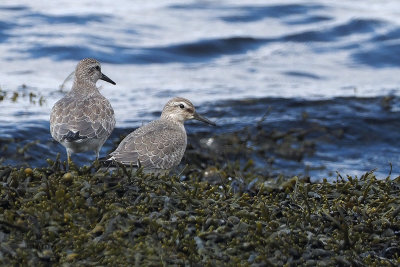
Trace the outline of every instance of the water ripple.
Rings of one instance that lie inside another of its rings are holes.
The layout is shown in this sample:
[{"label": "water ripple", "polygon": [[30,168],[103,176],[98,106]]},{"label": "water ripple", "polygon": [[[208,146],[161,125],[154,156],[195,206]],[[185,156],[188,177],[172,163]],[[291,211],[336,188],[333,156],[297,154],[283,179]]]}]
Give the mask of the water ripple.
[{"label": "water ripple", "polygon": [[387,43],[375,44],[372,48],[364,49],[357,51],[352,54],[352,58],[358,63],[367,65],[371,67],[377,68],[381,68],[400,67],[400,41],[399,41],[395,43]]},{"label": "water ripple", "polygon": [[[186,62],[199,61],[203,61],[226,55],[243,53],[249,50],[255,49],[266,42],[268,39],[260,39],[249,37],[234,37],[230,38],[224,38],[218,39],[202,40],[190,43],[166,46],[162,47],[137,48],[114,45],[108,45],[109,52],[103,51],[98,51],[88,46],[78,45],[80,46],[67,46],[57,45],[37,44],[29,49],[20,50],[20,52],[29,55],[29,58],[51,57],[55,60],[68,60],[72,59],[79,60],[85,57],[93,57],[98,59],[103,62],[119,64],[133,63],[134,64],[157,63]],[[95,44],[99,41],[95,39]]]},{"label": "water ripple", "polygon": [[237,13],[233,15],[225,16],[221,17],[221,19],[227,22],[233,23],[238,22],[253,22],[267,18],[278,18],[283,19],[290,16],[302,14],[306,14],[313,11],[320,10],[324,9],[325,7],[321,5],[315,4],[288,4],[284,5],[280,5],[258,6],[243,6],[233,10]]},{"label": "water ripple", "polygon": [[386,23],[382,21],[370,19],[353,19],[343,24],[326,28],[322,30],[310,30],[298,33],[291,34],[283,37],[282,39],[287,41],[298,42],[332,42],[340,38],[352,35],[359,34],[364,34],[376,31],[386,25]]},{"label": "water ripple", "polygon": [[28,10],[28,7],[21,5],[17,5],[19,6],[0,6],[0,10],[11,11],[23,11]]},{"label": "water ripple", "polygon": [[40,13],[34,13],[30,14],[24,14],[23,17],[26,18],[31,18],[33,19],[42,21],[42,23],[55,24],[71,24],[84,25],[93,22],[102,23],[106,23],[107,19],[111,18],[111,16],[103,14],[99,14],[77,15],[51,15]]}]

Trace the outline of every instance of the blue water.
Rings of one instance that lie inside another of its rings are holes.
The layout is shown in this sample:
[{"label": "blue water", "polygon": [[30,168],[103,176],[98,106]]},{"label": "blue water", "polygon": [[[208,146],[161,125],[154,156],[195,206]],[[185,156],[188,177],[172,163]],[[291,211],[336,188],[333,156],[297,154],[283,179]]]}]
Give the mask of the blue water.
[{"label": "blue water", "polygon": [[[188,124],[188,132],[206,131],[211,134],[229,132],[254,125],[270,107],[271,113],[264,123],[264,127],[284,130],[293,127],[309,127],[308,123],[315,123],[332,132],[337,128],[344,133],[336,138],[327,137],[320,133],[315,153],[295,162],[285,159],[277,160],[275,168],[294,174],[306,172],[317,178],[335,176],[335,172],[359,175],[376,167],[379,177],[386,177],[392,162],[394,175],[400,174],[398,141],[399,118],[400,12],[400,5],[397,0],[379,1],[243,1],[157,1],[151,4],[140,1],[82,1],[16,1],[3,0],[0,4],[0,96],[4,94],[4,100],[0,102],[0,141],[0,155],[7,164],[22,164],[43,165],[43,159],[64,151],[60,145],[52,141],[48,129],[48,120],[51,107],[72,85],[68,81],[62,91],[59,87],[81,58],[96,57],[102,64],[102,71],[117,83],[116,87],[99,81],[103,93],[113,105],[117,120],[117,128],[103,149],[102,154],[108,153],[119,136],[157,117],[165,102],[170,98],[178,95],[191,99],[201,112],[217,122],[219,127],[211,128],[193,123]],[[22,156],[17,154],[18,148],[37,139],[29,153]],[[91,154],[76,155],[78,161],[86,163],[93,159]],[[382,96],[393,95],[390,107],[382,105]],[[243,99],[255,99],[252,104],[243,106]],[[304,111],[309,115],[306,123],[301,119]],[[20,96],[13,102],[12,95],[17,92]],[[46,101],[39,106],[40,96]],[[31,91],[37,96],[28,98]]]}]

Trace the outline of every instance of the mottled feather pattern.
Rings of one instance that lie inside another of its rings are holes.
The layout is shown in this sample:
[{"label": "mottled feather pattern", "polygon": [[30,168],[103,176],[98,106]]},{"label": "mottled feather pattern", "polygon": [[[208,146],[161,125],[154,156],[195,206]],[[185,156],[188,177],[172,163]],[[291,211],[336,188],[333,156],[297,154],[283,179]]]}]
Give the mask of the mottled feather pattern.
[{"label": "mottled feather pattern", "polygon": [[72,96],[67,96],[56,103],[53,108],[50,119],[51,125],[50,130],[54,139],[60,142],[63,136],[67,134],[70,131],[75,132],[79,130],[81,136],[86,136],[87,138],[106,139],[111,133],[115,125],[114,112],[108,100],[99,93],[89,97],[78,99]]},{"label": "mottled feather pattern", "polygon": [[137,129],[122,140],[120,144],[116,150],[110,154],[110,157],[106,159],[104,163],[118,162],[127,165],[136,166],[140,165],[147,171],[158,173],[161,171],[168,171],[179,164],[183,157],[187,144],[187,138],[186,131],[184,127],[184,122],[191,119],[195,119],[215,126],[215,124],[197,113],[194,106],[189,100],[180,97],[176,97],[169,100],[163,109],[160,119],[151,122]]},{"label": "mottled feather pattern", "polygon": [[169,169],[179,164],[185,152],[187,142],[186,133],[183,126],[177,123],[172,123],[169,121],[160,119],[160,120],[153,121],[129,134],[120,144],[114,152],[110,154],[114,160],[126,164],[140,161],[141,166],[145,168],[160,169]]}]

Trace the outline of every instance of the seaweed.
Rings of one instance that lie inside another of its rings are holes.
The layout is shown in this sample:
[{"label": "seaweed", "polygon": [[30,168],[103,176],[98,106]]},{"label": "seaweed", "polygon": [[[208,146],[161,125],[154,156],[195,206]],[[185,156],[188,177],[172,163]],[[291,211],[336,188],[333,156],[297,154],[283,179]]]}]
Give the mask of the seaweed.
[{"label": "seaweed", "polygon": [[400,217],[399,204],[400,178],[379,180],[371,171],[360,177],[338,177],[334,182],[321,181],[311,183],[309,179],[296,177],[289,179],[254,176],[251,164],[245,169],[234,163],[212,170],[220,178],[211,182],[200,172],[193,172],[189,174],[157,176],[148,174],[128,168],[105,172],[96,166],[75,167],[67,173],[58,158],[45,168],[18,168],[7,166],[0,166],[0,263],[6,265],[60,265],[64,264],[85,265],[239,265],[340,265],[398,265],[400,261]]}]

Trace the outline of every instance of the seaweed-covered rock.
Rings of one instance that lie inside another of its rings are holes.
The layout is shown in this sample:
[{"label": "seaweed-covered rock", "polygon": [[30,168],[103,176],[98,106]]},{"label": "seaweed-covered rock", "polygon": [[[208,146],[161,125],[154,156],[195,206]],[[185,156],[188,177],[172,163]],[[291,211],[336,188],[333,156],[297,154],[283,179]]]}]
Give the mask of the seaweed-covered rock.
[{"label": "seaweed-covered rock", "polygon": [[152,176],[128,169],[121,169],[111,173],[104,173],[94,167],[73,168],[67,173],[60,161],[56,160],[47,168],[36,169],[0,167],[0,264],[5,265],[59,265],[63,264],[86,265],[236,265],[355,265],[400,265],[400,178],[377,180],[372,172],[360,177],[338,177],[335,182],[310,183],[310,179],[272,179],[246,172],[234,165],[228,165],[223,169],[213,169],[220,180],[210,182],[201,171],[185,174],[185,178],[174,176]]}]

